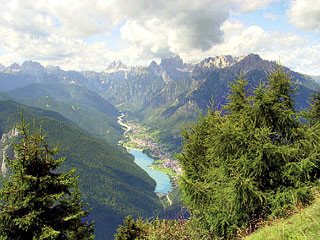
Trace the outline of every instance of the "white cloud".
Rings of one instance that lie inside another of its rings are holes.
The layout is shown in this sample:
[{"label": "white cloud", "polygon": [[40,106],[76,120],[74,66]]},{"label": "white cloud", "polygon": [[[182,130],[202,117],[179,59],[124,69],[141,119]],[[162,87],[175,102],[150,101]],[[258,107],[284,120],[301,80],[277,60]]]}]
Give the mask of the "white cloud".
[{"label": "white cloud", "polygon": [[[209,56],[224,54],[239,55],[255,52],[269,58],[284,59],[284,64],[289,63],[301,69],[307,69],[308,62],[302,61],[293,55],[309,59],[309,63],[319,67],[319,61],[313,56],[319,56],[319,47],[308,45],[305,39],[292,33],[266,32],[261,26],[246,26],[240,22],[228,20],[231,11],[239,11],[243,13],[266,8],[271,3],[280,0],[176,0],[172,1],[164,0],[151,1],[147,0],[42,0],[0,0],[0,62],[7,65],[15,61],[30,60],[40,61],[44,64],[60,65],[65,69],[90,70],[103,70],[112,59],[123,59],[128,65],[145,64],[152,60],[179,54],[186,61],[197,61]],[[310,8],[301,7],[301,2],[306,4],[307,0],[297,0],[292,3],[289,15],[294,23],[298,24],[300,17],[310,13]],[[312,5],[310,0],[308,4],[314,6],[316,13],[311,13],[310,18],[306,17],[303,28],[318,29],[319,23],[317,10],[319,5],[316,0]],[[274,19],[275,15],[265,15],[264,17]],[[315,54],[310,58],[306,53]],[[107,40],[111,35],[113,42]],[[120,31],[112,32],[117,27]],[[113,40],[119,38],[119,42]]]},{"label": "white cloud", "polygon": [[263,58],[270,60],[280,60],[282,64],[289,67],[293,70],[305,73],[319,75],[320,58],[318,57],[320,54],[320,45],[313,45],[306,39],[293,33],[285,33],[277,31],[269,33],[257,26],[247,26],[238,21],[227,21],[222,28],[225,33],[225,38],[223,43],[213,47],[207,54],[210,55],[217,55],[228,54],[238,56],[245,55],[251,53],[257,53]]},{"label": "white cloud", "polygon": [[153,54],[156,58],[173,53],[177,53],[185,51],[190,51],[194,49],[207,50],[211,48],[214,44],[221,42],[223,35],[220,27],[228,18],[230,5],[224,1],[211,1],[207,0],[199,1],[186,0],[166,1],[156,1],[160,6],[151,4],[151,1],[137,1],[139,8],[134,8],[127,12],[127,21],[121,29],[122,37],[130,43],[136,46],[147,55]]},{"label": "white cloud", "polygon": [[196,1],[190,0],[177,0],[173,1],[161,0],[156,1],[142,0],[129,1],[125,0],[58,0],[54,1],[48,0],[8,0],[1,2],[0,28],[1,36],[0,49],[4,50],[9,54],[15,53],[20,54],[21,58],[38,60],[61,59],[78,54],[83,45],[89,46],[90,43],[84,44],[85,38],[98,34],[108,36],[113,28],[119,24],[124,24],[121,28],[121,35],[127,43],[128,51],[134,53],[138,56],[147,58],[156,57],[164,57],[184,51],[190,51],[194,49],[207,50],[217,43],[221,42],[224,33],[219,28],[228,17],[231,4],[222,0],[217,0],[213,2],[209,0]]},{"label": "white cloud", "polygon": [[320,1],[318,0],[295,0],[291,2],[290,10],[289,8],[288,15],[291,23],[297,27],[298,28],[304,30],[309,30],[320,31]]},{"label": "white cloud", "polygon": [[240,11],[241,12],[248,12],[260,9],[263,9],[268,7],[270,3],[274,2],[278,2],[280,0],[229,0],[227,1],[231,1],[237,4]]},{"label": "white cloud", "polygon": [[209,56],[226,55],[240,56],[252,53],[259,54],[263,59],[280,61],[283,65],[290,67],[294,71],[316,75],[319,75],[320,63],[320,45],[314,45],[306,39],[294,33],[286,33],[278,31],[270,32],[266,32],[263,28],[254,25],[248,26],[238,21],[227,21],[223,24],[222,29],[224,32],[224,39],[222,43],[213,46],[210,50],[203,52],[196,50],[181,54],[181,56],[186,62],[190,61],[197,62]]}]

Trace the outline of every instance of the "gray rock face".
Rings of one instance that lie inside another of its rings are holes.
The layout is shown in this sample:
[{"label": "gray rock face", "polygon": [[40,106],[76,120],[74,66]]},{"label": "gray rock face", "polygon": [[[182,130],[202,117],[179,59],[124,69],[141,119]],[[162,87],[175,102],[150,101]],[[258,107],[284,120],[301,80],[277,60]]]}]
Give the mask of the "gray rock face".
[{"label": "gray rock face", "polygon": [[167,70],[167,71],[171,69],[182,68],[184,67],[183,60],[179,57],[181,56],[176,56],[174,57],[166,58],[162,59],[160,65],[163,69]]},{"label": "gray rock face", "polygon": [[105,71],[107,72],[113,70],[124,70],[129,68],[119,60],[115,61],[113,61],[106,69]]},{"label": "gray rock face", "polygon": [[161,76],[163,72],[163,71],[162,67],[158,65],[155,61],[152,61],[148,67],[147,66],[147,70],[154,74],[158,76]]},{"label": "gray rock face", "polygon": [[21,69],[18,63],[14,63],[8,67],[3,71],[6,73],[11,73],[20,72],[21,70]]},{"label": "gray rock face", "polygon": [[35,76],[42,75],[46,74],[46,70],[45,69],[40,63],[31,61],[27,61],[22,64],[21,69],[22,72],[28,74]]},{"label": "gray rock face", "polygon": [[311,76],[313,80],[314,79],[316,82],[320,83],[320,76]]},{"label": "gray rock face", "polygon": [[209,68],[207,69],[214,68],[224,68],[229,67],[242,60],[245,57],[235,57],[235,58],[230,55],[221,55],[223,56],[219,56],[211,57],[207,58],[198,64],[200,68]]},{"label": "gray rock face", "polygon": [[52,74],[59,74],[63,73],[63,69],[62,71],[59,66],[54,66],[50,65],[45,68],[45,69],[47,73]]},{"label": "gray rock face", "polygon": [[6,159],[7,155],[9,157],[14,156],[14,154],[12,148],[10,148],[11,144],[11,140],[15,137],[18,136],[19,132],[18,129],[14,127],[8,133],[4,133],[1,138],[0,141],[0,153],[2,158],[1,165],[1,173],[4,177],[8,173],[8,169],[6,165]]},{"label": "gray rock face", "polygon": [[5,70],[5,66],[0,63],[0,72],[3,72]]}]

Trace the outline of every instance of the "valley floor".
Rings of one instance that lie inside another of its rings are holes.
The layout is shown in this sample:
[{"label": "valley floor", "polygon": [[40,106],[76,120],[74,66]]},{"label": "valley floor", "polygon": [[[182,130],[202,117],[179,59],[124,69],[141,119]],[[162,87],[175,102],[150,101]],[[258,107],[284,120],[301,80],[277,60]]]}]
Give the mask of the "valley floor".
[{"label": "valley floor", "polygon": [[137,123],[132,121],[125,121],[124,119],[125,115],[123,114],[118,117],[118,124],[122,126],[126,129],[124,136],[125,140],[118,142],[122,145],[126,147],[142,150],[152,158],[155,160],[151,167],[154,170],[162,172],[168,174],[172,182],[173,189],[177,188],[177,183],[178,177],[181,173],[181,167],[178,163],[176,159],[172,156],[172,154],[165,150],[165,146],[156,142],[154,136],[157,133],[155,132],[150,133],[148,128],[144,127]]}]

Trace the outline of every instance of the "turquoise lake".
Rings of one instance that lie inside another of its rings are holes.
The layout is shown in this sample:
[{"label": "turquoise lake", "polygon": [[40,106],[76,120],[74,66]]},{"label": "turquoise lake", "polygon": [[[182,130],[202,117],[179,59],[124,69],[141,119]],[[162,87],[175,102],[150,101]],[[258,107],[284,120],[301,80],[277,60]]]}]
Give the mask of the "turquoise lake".
[{"label": "turquoise lake", "polygon": [[147,155],[140,151],[133,149],[129,149],[130,152],[135,158],[134,162],[138,165],[149,174],[149,176],[155,180],[156,182],[156,187],[155,192],[162,193],[167,193],[170,191],[171,187],[170,179],[168,175],[164,173],[157,171],[151,170],[153,169],[148,168],[148,166],[151,166],[154,160]]}]

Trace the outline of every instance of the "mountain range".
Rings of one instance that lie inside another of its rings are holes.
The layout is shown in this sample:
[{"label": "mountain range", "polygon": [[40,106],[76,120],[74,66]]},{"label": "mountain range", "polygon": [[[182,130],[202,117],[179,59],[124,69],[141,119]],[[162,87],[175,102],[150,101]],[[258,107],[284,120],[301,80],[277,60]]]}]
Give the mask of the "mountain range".
[{"label": "mountain range", "polygon": [[[261,59],[259,55],[251,54],[239,57],[223,56],[209,57],[198,63],[186,63],[178,56],[162,59],[159,64],[153,61],[148,65],[129,67],[120,61],[113,61],[103,72],[85,71],[81,72],[73,71],[64,71],[58,67],[50,66],[44,67],[36,62],[28,61],[21,64],[13,64],[8,67],[0,66],[0,90],[16,98],[30,98],[33,92],[40,92],[41,97],[48,96],[52,97],[56,96],[55,100],[60,100],[60,94],[70,102],[74,93],[78,91],[87,91],[89,95],[80,102],[92,107],[91,100],[94,94],[112,104],[119,110],[124,111],[130,116],[136,118],[142,123],[148,126],[153,130],[159,130],[158,140],[168,145],[170,150],[177,150],[181,143],[180,133],[183,122],[196,120],[199,110],[205,110],[212,98],[217,106],[224,104],[229,90],[229,83],[233,81],[240,72],[247,78],[250,84],[256,85],[265,80],[268,74],[278,66],[276,62]],[[318,89],[317,77],[312,77],[292,71],[284,67],[299,88],[296,100],[298,109],[306,107],[308,96]],[[60,89],[67,88],[73,92],[66,96],[58,90],[50,91],[50,87],[37,91],[40,85],[60,85]],[[106,132],[115,132],[115,118],[109,129],[91,130],[89,132],[101,137]],[[39,104],[33,101],[33,106],[40,107],[48,106],[42,99]],[[38,93],[35,93],[33,97],[40,97]],[[32,104],[29,99],[25,104]],[[80,118],[73,116],[72,120]],[[22,92],[30,92],[29,95]],[[112,110],[113,114],[118,110]],[[87,125],[82,122],[82,126]],[[39,85],[31,85],[36,83]]]},{"label": "mountain range", "polygon": [[[87,71],[65,71],[55,66],[44,67],[39,62],[27,61],[20,65],[15,63],[7,67],[0,64],[0,100],[0,126],[0,135],[6,134],[18,120],[20,109],[24,107],[27,120],[36,119],[48,133],[50,144],[60,142],[62,155],[67,157],[65,169],[76,168],[80,179],[80,187],[84,197],[93,207],[91,218],[95,220],[97,239],[112,239],[114,230],[126,214],[150,217],[161,210],[161,203],[153,192],[155,184],[146,173],[133,163],[132,157],[116,144],[122,138],[123,130],[117,123],[117,118],[122,112],[130,119],[134,119],[157,133],[155,137],[158,142],[165,143],[169,151],[178,151],[181,145],[180,132],[184,125],[197,119],[200,110],[204,112],[213,99],[217,108],[226,102],[226,98],[229,93],[229,85],[240,73],[254,86],[266,80],[268,74],[279,66],[276,62],[264,60],[255,54],[240,57],[225,56],[209,57],[198,63],[186,63],[178,56],[162,59],[160,63],[153,61],[148,65],[129,67],[120,61],[113,61],[103,72]],[[308,98],[319,89],[317,78],[298,73],[284,67],[285,71],[291,76],[299,94],[294,96],[298,110],[308,106]]]}]

